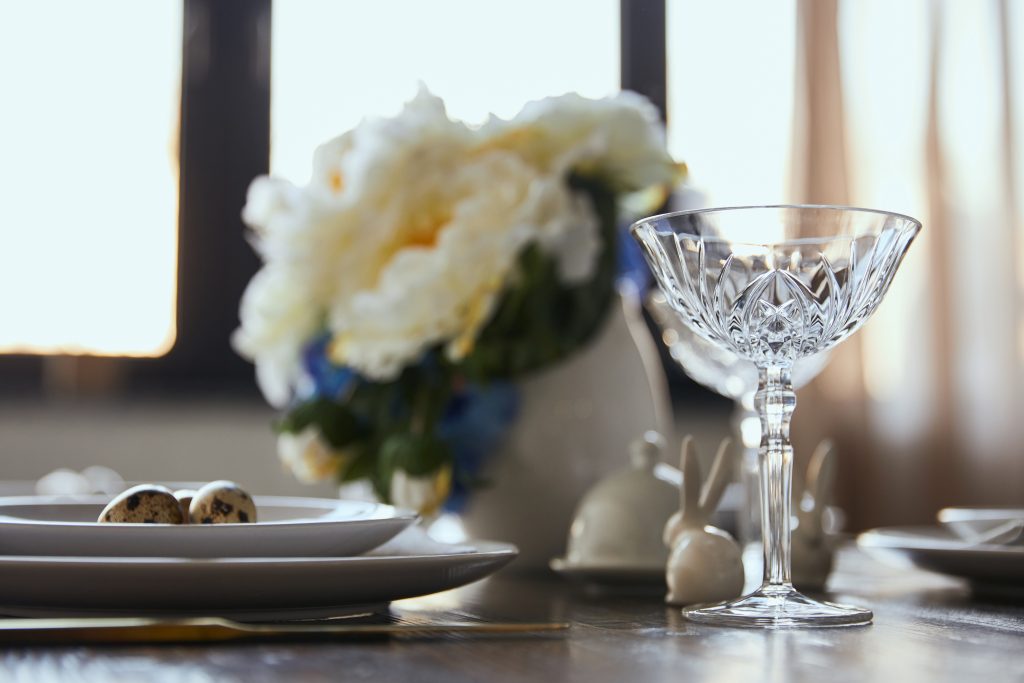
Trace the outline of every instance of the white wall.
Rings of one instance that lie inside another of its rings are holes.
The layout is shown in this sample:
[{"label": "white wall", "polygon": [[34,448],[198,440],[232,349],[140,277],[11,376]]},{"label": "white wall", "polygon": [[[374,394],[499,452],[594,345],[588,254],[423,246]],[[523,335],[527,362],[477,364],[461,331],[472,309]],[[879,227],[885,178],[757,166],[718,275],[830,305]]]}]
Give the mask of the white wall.
[{"label": "white wall", "polygon": [[170,402],[0,402],[0,479],[35,479],[61,466],[79,470],[90,465],[105,465],[118,471],[127,480],[168,481],[233,479],[255,493],[336,495],[333,485],[304,486],[282,470],[275,452],[275,438],[270,427],[275,412],[255,401],[247,403],[208,399]]}]

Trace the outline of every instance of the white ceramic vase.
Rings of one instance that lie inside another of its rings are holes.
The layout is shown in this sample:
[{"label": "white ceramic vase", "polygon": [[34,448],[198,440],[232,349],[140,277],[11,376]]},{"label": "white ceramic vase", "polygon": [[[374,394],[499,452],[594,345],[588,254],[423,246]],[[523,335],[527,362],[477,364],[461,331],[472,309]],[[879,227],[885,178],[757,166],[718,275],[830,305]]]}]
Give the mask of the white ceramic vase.
[{"label": "white ceramic vase", "polygon": [[462,517],[469,537],[512,542],[520,548],[520,556],[511,569],[522,571],[546,570],[549,560],[563,555],[574,508],[590,487],[606,475],[629,464],[629,444],[649,429],[656,429],[671,440],[671,411],[665,378],[654,343],[640,314],[639,298],[634,290],[625,290],[594,341],[561,364],[521,381],[521,414],[506,436],[501,450],[493,455],[484,473],[489,485],[472,493]]}]

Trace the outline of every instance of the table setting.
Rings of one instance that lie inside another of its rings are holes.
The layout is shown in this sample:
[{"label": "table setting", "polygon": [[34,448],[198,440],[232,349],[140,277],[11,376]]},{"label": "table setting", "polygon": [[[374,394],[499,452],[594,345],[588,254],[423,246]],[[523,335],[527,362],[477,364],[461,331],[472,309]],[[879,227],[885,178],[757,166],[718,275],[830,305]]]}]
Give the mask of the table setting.
[{"label": "table setting", "polygon": [[[631,92],[595,101],[572,94],[531,103],[517,116],[471,127],[448,116],[443,101],[423,88],[396,116],[368,120],[317,149],[307,185],[263,175],[252,182],[242,213],[262,265],[242,297],[233,348],[252,363],[262,396],[277,412],[271,436],[283,468],[301,482],[333,482],[338,497],[252,495],[236,482],[125,482],[112,470],[53,471],[28,491],[0,497],[0,639],[12,645],[159,645],[382,641],[410,648],[480,639],[479,651],[502,661],[499,640],[521,656],[536,642],[542,658],[577,643],[630,654],[644,633],[694,657],[699,641],[762,647],[855,649],[913,621],[897,598],[875,589],[911,575],[921,582],[920,604],[950,604],[957,620],[977,614],[971,600],[1006,600],[1003,636],[1021,634],[1019,600],[1024,578],[1024,509],[946,507],[932,526],[878,528],[850,537],[833,494],[841,477],[836,443],[819,442],[796,486],[790,427],[798,388],[809,383],[879,307],[923,224],[910,216],[879,209],[806,204],[695,208],[658,213],[688,171],[668,155],[656,110]],[[675,422],[658,353],[660,342],[689,377],[734,402],[734,419],[708,427],[710,449]],[[246,469],[235,464],[228,474],[243,483]]]},{"label": "table setting", "polygon": [[[0,526],[5,548],[0,563],[3,587],[0,610],[4,615],[28,617],[218,617],[241,621],[279,621],[343,616],[396,600],[446,590],[482,578],[514,559],[518,551],[510,544],[483,541],[461,544],[445,544],[432,540],[416,526],[418,514],[377,503],[325,499],[253,496],[251,523],[144,523],[103,521],[118,498],[108,504],[109,495],[0,497]],[[130,488],[121,497],[145,511],[137,491],[163,489],[152,484]]]}]

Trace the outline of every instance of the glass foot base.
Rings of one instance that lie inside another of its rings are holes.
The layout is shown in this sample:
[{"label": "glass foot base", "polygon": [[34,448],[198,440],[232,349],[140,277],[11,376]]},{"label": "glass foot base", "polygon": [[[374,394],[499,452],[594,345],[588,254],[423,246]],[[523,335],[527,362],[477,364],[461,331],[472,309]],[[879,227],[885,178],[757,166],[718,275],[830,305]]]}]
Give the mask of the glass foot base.
[{"label": "glass foot base", "polygon": [[871,622],[873,615],[870,610],[814,600],[789,587],[775,586],[763,586],[757,591],[731,602],[708,605],[697,605],[683,609],[682,614],[688,620],[703,624],[739,627],[766,628],[807,628],[863,625]]}]

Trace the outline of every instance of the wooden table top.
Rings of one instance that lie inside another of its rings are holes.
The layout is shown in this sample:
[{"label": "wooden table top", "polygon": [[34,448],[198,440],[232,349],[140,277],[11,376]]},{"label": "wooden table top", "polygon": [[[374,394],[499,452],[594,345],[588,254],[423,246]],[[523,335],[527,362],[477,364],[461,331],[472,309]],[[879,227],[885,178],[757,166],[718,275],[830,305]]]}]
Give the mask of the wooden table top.
[{"label": "wooden table top", "polygon": [[1024,681],[1024,604],[972,602],[965,586],[958,581],[923,572],[885,568],[852,549],[843,552],[831,584],[834,598],[874,609],[874,625],[842,629],[766,631],[700,626],[686,622],[656,597],[588,595],[558,580],[499,576],[455,591],[394,603],[383,617],[397,623],[433,623],[439,621],[566,621],[572,625],[566,632],[509,636],[453,634],[432,638],[302,643],[288,642],[206,645],[5,647],[0,656],[0,681],[160,681],[318,681],[325,680],[410,681],[416,683],[479,681],[681,682],[700,681],[896,681],[903,683],[942,681]]}]

